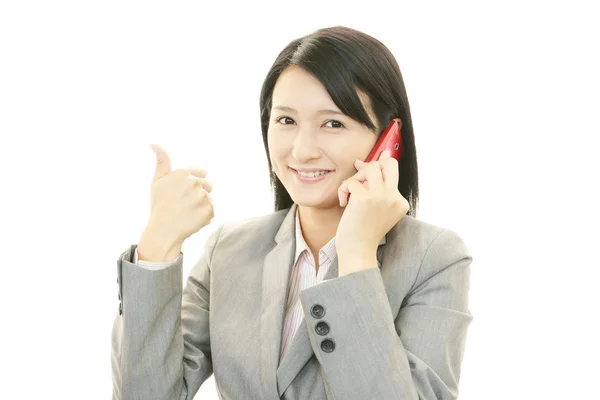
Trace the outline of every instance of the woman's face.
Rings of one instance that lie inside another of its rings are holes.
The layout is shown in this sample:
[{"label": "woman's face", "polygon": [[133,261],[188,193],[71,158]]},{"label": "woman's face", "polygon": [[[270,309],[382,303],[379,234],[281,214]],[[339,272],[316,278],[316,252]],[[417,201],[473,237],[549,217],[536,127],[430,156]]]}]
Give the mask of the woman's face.
[{"label": "woman's face", "polygon": [[[273,93],[271,114],[268,131],[268,145],[273,169],[295,203],[306,207],[329,208],[339,205],[337,191],[342,182],[356,173],[354,162],[357,158],[363,160],[368,156],[378,137],[364,125],[341,113],[322,84],[313,76],[299,67],[291,66],[284,71],[277,80]],[[307,169],[319,171],[330,171],[317,180],[310,181],[302,180],[294,170]],[[368,97],[358,93],[372,121],[376,120],[370,109]]]}]

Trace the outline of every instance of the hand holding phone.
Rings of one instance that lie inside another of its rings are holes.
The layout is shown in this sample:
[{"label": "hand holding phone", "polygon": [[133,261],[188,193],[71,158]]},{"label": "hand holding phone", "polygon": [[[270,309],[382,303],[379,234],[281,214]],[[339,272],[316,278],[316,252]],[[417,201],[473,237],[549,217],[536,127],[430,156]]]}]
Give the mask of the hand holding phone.
[{"label": "hand holding phone", "polygon": [[[392,120],[386,129],[382,134],[365,160],[366,163],[379,160],[381,153],[386,150],[390,151],[390,156],[400,161],[403,152],[402,137],[399,122],[396,120]],[[349,193],[347,200],[349,201],[350,197]]]}]

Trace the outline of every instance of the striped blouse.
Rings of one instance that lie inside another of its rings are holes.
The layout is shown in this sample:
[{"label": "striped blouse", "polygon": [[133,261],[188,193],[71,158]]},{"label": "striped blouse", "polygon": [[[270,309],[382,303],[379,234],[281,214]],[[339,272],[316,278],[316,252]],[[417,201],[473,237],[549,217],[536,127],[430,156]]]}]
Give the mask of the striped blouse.
[{"label": "striped blouse", "polygon": [[296,243],[295,262],[292,270],[291,277],[289,295],[287,301],[280,356],[280,362],[283,357],[286,347],[291,341],[304,317],[299,295],[302,290],[312,287],[322,282],[330,266],[336,255],[335,241],[335,237],[330,240],[327,244],[320,249],[319,254],[319,267],[317,272],[314,258],[304,239],[300,225],[298,211],[296,213]]}]

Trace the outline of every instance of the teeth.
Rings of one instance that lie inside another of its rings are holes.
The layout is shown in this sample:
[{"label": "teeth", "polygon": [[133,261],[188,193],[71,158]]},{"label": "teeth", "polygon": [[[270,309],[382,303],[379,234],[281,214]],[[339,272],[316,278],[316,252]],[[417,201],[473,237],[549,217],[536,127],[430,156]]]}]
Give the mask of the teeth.
[{"label": "teeth", "polygon": [[323,175],[329,172],[329,171],[310,172],[302,172],[298,171],[299,174],[304,177],[309,177],[309,178],[318,176]]}]

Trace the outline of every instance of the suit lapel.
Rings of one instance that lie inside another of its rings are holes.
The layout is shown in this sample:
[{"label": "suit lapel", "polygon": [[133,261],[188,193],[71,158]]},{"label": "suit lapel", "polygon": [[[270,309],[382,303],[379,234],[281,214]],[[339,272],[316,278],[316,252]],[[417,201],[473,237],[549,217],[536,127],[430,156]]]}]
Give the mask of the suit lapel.
[{"label": "suit lapel", "polygon": [[277,377],[276,373],[278,365],[281,345],[281,337],[283,330],[285,308],[295,249],[295,239],[294,234],[296,205],[294,204],[285,217],[275,237],[276,246],[266,255],[263,266],[260,332],[260,366],[263,389],[265,395],[264,399],[280,399],[277,388]]}]

